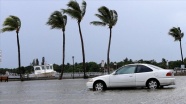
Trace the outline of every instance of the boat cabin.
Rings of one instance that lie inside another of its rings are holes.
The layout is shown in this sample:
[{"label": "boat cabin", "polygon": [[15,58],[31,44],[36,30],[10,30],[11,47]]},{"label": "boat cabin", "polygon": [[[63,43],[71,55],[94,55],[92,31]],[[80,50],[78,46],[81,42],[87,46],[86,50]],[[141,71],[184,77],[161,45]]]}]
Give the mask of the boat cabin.
[{"label": "boat cabin", "polygon": [[55,72],[53,68],[53,65],[47,64],[49,65],[42,65],[34,66],[34,74],[38,74],[47,73]]}]

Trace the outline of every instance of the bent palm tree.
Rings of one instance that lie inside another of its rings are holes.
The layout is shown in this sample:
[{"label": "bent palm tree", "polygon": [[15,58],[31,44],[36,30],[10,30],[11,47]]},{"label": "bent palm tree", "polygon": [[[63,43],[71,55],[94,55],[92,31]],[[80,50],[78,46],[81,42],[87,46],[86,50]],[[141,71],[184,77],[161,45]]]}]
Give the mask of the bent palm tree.
[{"label": "bent palm tree", "polygon": [[86,10],[86,5],[87,5],[85,1],[82,2],[82,4],[81,9],[78,3],[77,2],[77,1],[72,0],[67,4],[68,8],[69,9],[62,9],[63,12],[67,14],[74,19],[76,19],[78,23],[79,31],[81,42],[82,49],[83,63],[84,77],[85,79],[86,77],[86,73],[85,75],[86,71],[85,60],[85,56],[84,45],[83,38],[81,30],[80,24],[85,14]]},{"label": "bent palm tree", "polygon": [[16,30],[17,37],[17,41],[18,53],[18,62],[19,70],[21,71],[20,74],[20,78],[22,82],[24,80],[22,76],[22,72],[20,68],[21,68],[21,64],[20,51],[19,37],[18,33],[19,35],[19,31],[21,27],[21,22],[19,18],[15,16],[11,15],[10,16],[6,18],[3,24],[4,28],[1,29],[2,32],[12,31]]},{"label": "bent palm tree", "polygon": [[62,29],[63,35],[63,60],[62,58],[63,62],[61,72],[60,77],[59,75],[59,79],[62,79],[64,69],[65,55],[65,29],[67,22],[67,16],[62,14],[62,13],[58,11],[54,11],[51,15],[48,20],[47,25],[50,25],[52,30],[53,29],[55,28],[56,29]]},{"label": "bent palm tree", "polygon": [[168,34],[172,36],[173,38],[174,36],[175,41],[179,41],[180,43],[180,49],[181,53],[182,63],[183,65],[183,59],[182,48],[181,39],[183,38],[184,34],[183,32],[182,34],[180,27],[176,28],[177,27],[174,27],[170,29]]},{"label": "bent palm tree", "polygon": [[107,65],[108,73],[110,73],[110,60],[109,56],[110,52],[110,48],[112,33],[112,27],[116,25],[118,19],[118,15],[116,11],[114,10],[109,10],[107,7],[103,6],[99,8],[98,9],[99,14],[95,14],[95,16],[96,16],[102,21],[97,21],[89,22],[92,24],[98,26],[98,25],[103,26],[108,26],[110,30],[110,34],[108,47],[107,56]]}]

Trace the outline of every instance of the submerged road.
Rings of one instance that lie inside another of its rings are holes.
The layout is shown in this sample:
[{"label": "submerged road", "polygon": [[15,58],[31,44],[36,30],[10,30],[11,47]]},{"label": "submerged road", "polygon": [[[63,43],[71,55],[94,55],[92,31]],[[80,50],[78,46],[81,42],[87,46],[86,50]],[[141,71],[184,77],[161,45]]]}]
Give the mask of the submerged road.
[{"label": "submerged road", "polygon": [[146,88],[129,88],[115,89],[111,89],[101,92],[93,91],[86,88],[86,83],[88,79],[74,79],[52,80],[42,80],[26,81],[22,82],[18,81],[0,82],[0,104],[186,104],[186,76],[176,76],[176,85],[167,87],[160,89],[154,90],[150,90]]}]

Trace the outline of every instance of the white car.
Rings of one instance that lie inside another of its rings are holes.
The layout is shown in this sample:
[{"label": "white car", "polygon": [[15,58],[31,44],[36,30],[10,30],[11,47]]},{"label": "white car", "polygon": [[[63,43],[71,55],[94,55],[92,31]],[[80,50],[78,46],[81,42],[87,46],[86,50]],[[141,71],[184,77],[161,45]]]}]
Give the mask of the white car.
[{"label": "white car", "polygon": [[98,90],[104,90],[107,88],[108,88],[115,87],[113,88],[120,87],[147,87],[151,89],[155,89],[161,87],[171,85],[175,85],[175,80],[174,76],[173,71],[161,68],[153,65],[148,64],[144,64],[138,63],[140,64],[132,64],[126,65],[118,69],[112,73],[108,75],[99,76],[94,78],[89,79],[89,80],[86,84],[89,89]]}]

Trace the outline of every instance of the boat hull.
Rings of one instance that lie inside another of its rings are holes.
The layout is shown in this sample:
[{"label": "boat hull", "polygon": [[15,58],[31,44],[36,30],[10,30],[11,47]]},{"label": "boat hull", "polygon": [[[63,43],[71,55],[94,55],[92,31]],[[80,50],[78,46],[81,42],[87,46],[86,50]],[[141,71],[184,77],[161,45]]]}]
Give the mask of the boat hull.
[{"label": "boat hull", "polygon": [[30,79],[31,78],[36,77],[55,77],[56,73],[55,70],[54,72],[46,73],[33,74],[29,74]]}]

